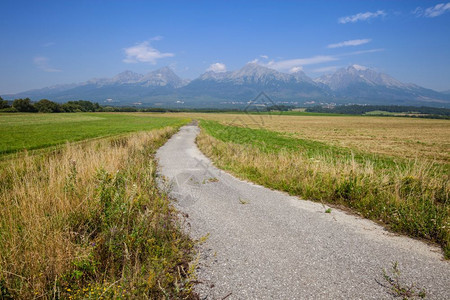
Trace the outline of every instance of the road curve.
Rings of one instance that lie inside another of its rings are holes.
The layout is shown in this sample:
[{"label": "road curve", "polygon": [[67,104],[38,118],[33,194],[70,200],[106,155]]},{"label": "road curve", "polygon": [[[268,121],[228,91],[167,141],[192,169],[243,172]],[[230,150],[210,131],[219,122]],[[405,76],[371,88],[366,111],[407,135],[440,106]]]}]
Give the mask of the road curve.
[{"label": "road curve", "polygon": [[382,277],[382,268],[389,269],[394,261],[398,261],[402,282],[426,289],[427,299],[450,299],[450,263],[443,260],[439,249],[409,238],[392,234],[370,221],[333,209],[331,213],[326,213],[323,205],[294,197],[240,180],[218,169],[200,152],[195,143],[199,128],[193,124],[182,128],[156,153],[159,160],[159,175],[165,179],[164,188],[170,188],[171,195],[177,199],[176,207],[188,215],[186,220],[192,238],[209,237],[199,247],[200,254],[197,291],[202,299],[387,299],[394,298]]}]

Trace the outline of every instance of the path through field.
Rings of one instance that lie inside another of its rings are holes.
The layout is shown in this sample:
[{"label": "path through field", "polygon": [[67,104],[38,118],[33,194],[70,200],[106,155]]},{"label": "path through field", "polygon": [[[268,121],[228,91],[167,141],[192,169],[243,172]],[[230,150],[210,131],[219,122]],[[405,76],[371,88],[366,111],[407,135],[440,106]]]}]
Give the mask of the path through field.
[{"label": "path through field", "polygon": [[334,209],[329,213],[325,213],[326,208],[321,204],[310,202],[240,180],[212,166],[211,162],[199,150],[195,144],[195,138],[200,130],[196,125],[182,127],[157,153],[160,165],[160,174],[171,180],[171,194],[178,199],[176,206],[189,217],[185,218],[191,235],[196,238],[208,235],[206,241],[199,247],[200,255],[197,290],[203,299],[393,299],[381,272],[384,267],[389,273],[393,261],[398,261],[401,274],[400,279],[406,285],[414,284],[426,290],[427,299],[450,299],[450,263],[443,260],[439,249],[409,238],[392,234],[370,221]]}]

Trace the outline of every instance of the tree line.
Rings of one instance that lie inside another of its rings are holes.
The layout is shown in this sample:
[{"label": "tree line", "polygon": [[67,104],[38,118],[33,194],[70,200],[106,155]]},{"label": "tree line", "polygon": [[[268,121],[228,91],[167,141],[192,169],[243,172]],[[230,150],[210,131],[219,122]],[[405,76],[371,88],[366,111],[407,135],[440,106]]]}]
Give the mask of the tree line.
[{"label": "tree line", "polygon": [[102,106],[97,103],[90,102],[85,100],[71,101],[61,104],[45,99],[41,99],[40,101],[33,103],[29,98],[21,99],[16,99],[12,101],[3,100],[0,96],[0,112],[28,112],[53,113],[76,112],[162,112],[219,112],[240,111],[237,109],[189,109],[153,108],[145,108],[113,106]]},{"label": "tree line", "polygon": [[414,117],[414,113],[419,115],[416,117],[424,117],[419,114],[424,114],[428,118],[432,117],[439,118],[444,118],[446,119],[450,117],[450,109],[444,108],[439,108],[420,106],[422,107],[406,106],[384,105],[344,105],[340,106],[336,106],[332,108],[327,108],[319,106],[311,107],[306,109],[306,112],[325,113],[346,114],[357,115],[361,115],[365,114],[369,112],[377,111],[381,111],[393,113],[401,113],[410,114],[409,117]]},{"label": "tree line", "polygon": [[13,112],[48,113],[61,113],[84,112],[161,112],[175,111],[173,110],[161,108],[149,108],[141,109],[134,107],[124,107],[100,106],[99,104],[84,100],[70,101],[62,104],[51,101],[47,99],[42,99],[37,102],[32,102],[29,98],[21,99],[16,99],[12,101],[3,100],[0,96],[0,112],[8,112],[15,113]]},{"label": "tree line", "polygon": [[[195,109],[145,108],[130,107],[110,106],[102,106],[97,103],[85,100],[69,101],[62,104],[51,101],[47,99],[42,99],[37,102],[33,102],[28,98],[11,101],[3,100],[0,96],[0,112],[29,112],[52,113],[77,112],[217,112],[237,112],[242,110],[236,109]],[[310,107],[305,110],[306,112],[325,113],[360,115],[375,111],[382,111],[394,113],[409,113],[408,117],[420,117],[446,119],[450,119],[450,109],[444,108],[404,106],[384,105],[344,105],[331,108],[327,108],[320,106]],[[289,111],[295,107],[282,105],[278,106],[274,106],[264,108],[268,111],[274,110]]]},{"label": "tree line", "polygon": [[89,101],[82,100],[74,101],[70,101],[66,103],[62,104],[57,103],[46,99],[41,99],[40,101],[33,103],[29,98],[21,99],[16,99],[12,102],[4,100],[0,97],[0,112],[33,112],[50,113],[73,112],[93,112],[102,111],[102,107],[97,103],[93,103]]}]

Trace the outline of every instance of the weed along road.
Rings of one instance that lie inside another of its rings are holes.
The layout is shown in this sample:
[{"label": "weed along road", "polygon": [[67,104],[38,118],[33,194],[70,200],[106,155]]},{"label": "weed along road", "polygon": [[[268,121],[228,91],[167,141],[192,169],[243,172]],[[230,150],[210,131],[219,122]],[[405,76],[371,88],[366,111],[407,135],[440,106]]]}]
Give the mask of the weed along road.
[{"label": "weed along road", "polygon": [[[176,207],[186,214],[186,227],[192,236],[203,241],[199,246],[198,283],[196,289],[202,299],[390,299],[399,295],[392,290],[395,284],[387,279],[399,280],[399,288],[407,288],[414,284],[410,296],[422,297],[424,292],[427,299],[450,299],[450,262],[444,261],[440,249],[410,238],[393,234],[372,222],[335,209],[330,210],[321,204],[310,202],[240,180],[214,167],[209,160],[198,149],[195,143],[199,128],[194,125],[182,127],[157,153],[160,166],[160,176],[165,179],[163,184],[177,200]],[[398,262],[399,276],[394,273],[393,262]],[[383,273],[383,268],[386,272],[386,279]]]}]

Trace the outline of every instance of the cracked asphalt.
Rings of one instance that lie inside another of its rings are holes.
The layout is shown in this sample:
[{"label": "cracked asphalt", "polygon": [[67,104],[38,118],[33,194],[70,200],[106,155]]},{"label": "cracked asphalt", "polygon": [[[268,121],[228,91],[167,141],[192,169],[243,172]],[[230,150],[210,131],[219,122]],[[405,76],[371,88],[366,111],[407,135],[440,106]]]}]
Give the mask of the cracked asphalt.
[{"label": "cracked asphalt", "polygon": [[193,124],[181,128],[156,154],[159,161],[159,175],[167,180],[160,187],[167,189],[176,200],[175,206],[186,215],[186,228],[194,239],[207,237],[205,242],[198,246],[199,255],[197,291],[202,299],[390,299],[394,298],[382,274],[383,267],[389,271],[393,262],[397,261],[401,272],[400,280],[405,286],[413,284],[419,288],[425,289],[427,299],[450,299],[450,265],[448,261],[444,261],[440,249],[410,238],[393,234],[372,222],[333,208],[331,213],[325,213],[327,207],[315,202],[307,201],[240,180],[214,167],[209,159],[202,154],[194,142],[200,129]]}]

